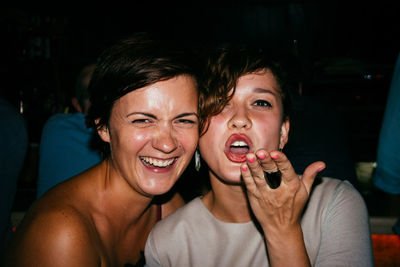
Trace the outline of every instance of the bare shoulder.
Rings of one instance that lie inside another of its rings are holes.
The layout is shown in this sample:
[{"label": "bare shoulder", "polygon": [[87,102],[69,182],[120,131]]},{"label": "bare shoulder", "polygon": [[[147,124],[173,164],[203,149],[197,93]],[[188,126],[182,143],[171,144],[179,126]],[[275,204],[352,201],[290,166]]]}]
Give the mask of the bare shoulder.
[{"label": "bare shoulder", "polygon": [[7,253],[7,262],[6,266],[98,266],[99,260],[99,254],[96,248],[99,247],[96,243],[96,232],[88,219],[80,211],[69,205],[57,206],[43,209],[33,207],[31,211],[27,213],[23,221],[16,231]]}]

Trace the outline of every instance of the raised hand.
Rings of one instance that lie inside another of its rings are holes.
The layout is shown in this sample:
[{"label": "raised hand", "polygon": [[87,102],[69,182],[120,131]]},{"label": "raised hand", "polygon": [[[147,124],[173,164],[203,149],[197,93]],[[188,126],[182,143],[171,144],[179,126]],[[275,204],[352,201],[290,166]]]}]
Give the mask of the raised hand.
[{"label": "raised hand", "polygon": [[[295,224],[299,223],[300,215],[309,196],[310,191],[315,178],[318,172],[325,168],[325,164],[319,161],[308,166],[301,177],[295,172],[290,162],[283,152],[275,151],[269,153],[264,150],[259,150],[254,153],[247,154],[247,162],[241,166],[241,172],[247,191],[249,201],[253,212],[263,228],[266,227],[279,229],[293,226]],[[275,189],[271,188],[266,181],[266,172],[274,173],[278,171],[281,173],[281,184]]]}]

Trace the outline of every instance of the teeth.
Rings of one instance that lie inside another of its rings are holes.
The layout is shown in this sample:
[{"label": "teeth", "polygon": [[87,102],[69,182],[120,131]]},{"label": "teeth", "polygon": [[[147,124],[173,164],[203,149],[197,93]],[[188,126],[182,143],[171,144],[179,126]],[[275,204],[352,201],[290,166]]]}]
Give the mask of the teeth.
[{"label": "teeth", "polygon": [[231,146],[239,147],[248,146],[248,144],[246,142],[242,141],[236,141],[232,143]]},{"label": "teeth", "polygon": [[164,160],[160,160],[148,157],[141,157],[141,160],[147,163],[157,167],[166,167],[170,165],[174,162],[174,159]]}]

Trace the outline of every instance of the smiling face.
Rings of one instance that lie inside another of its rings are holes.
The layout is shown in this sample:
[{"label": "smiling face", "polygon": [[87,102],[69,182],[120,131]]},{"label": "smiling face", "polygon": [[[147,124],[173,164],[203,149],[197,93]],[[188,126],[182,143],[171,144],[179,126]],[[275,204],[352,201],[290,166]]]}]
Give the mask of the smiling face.
[{"label": "smiling face", "polygon": [[281,148],[286,144],[289,128],[289,120],[282,123],[283,111],[280,90],[275,78],[270,71],[261,71],[256,73],[248,74],[242,76],[238,79],[234,95],[229,103],[225,107],[221,113],[211,118],[209,127],[207,131],[200,139],[199,146],[202,157],[206,162],[211,170],[211,174],[228,183],[240,183],[240,164],[245,161],[245,157],[246,153],[255,151],[262,148],[271,151]]},{"label": "smiling face", "polygon": [[115,171],[132,186],[135,190],[144,195],[151,196],[165,193],[173,186],[188,164],[196,148],[198,140],[198,95],[194,79],[186,75],[181,75],[171,79],[153,84],[133,91],[123,96],[114,103],[112,110],[108,128],[104,127],[98,131],[101,138],[106,142],[110,143],[112,165]]}]

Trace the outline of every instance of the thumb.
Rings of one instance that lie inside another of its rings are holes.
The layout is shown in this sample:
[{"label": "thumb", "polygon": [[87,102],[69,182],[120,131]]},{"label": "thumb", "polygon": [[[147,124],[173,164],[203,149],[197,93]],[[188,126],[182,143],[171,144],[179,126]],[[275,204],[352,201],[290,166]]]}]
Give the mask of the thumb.
[{"label": "thumb", "polygon": [[313,183],[317,174],[324,169],[325,169],[326,165],[325,163],[321,161],[318,161],[311,164],[306,168],[302,177],[302,181],[306,188],[308,194],[309,194]]}]

